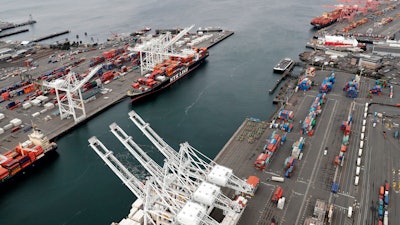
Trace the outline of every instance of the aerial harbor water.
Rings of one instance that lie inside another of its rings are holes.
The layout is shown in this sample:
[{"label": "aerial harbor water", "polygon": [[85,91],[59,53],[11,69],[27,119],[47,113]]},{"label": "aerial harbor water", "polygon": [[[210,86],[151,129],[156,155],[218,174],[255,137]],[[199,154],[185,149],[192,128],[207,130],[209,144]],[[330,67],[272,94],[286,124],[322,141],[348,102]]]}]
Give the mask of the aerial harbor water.
[{"label": "aerial harbor water", "polygon": [[[210,157],[215,157],[246,116],[267,119],[276,110],[268,91],[279,77],[273,73],[272,67],[282,58],[287,57],[297,59],[299,53],[304,51],[304,43],[312,37],[309,22],[312,17],[319,14],[323,11],[318,0],[298,1],[262,1],[258,0],[242,1],[210,1],[156,1],[123,0],[111,1],[75,1],[47,0],[38,2],[18,0],[4,0],[0,9],[0,21],[19,22],[28,20],[30,14],[38,23],[27,26],[30,31],[8,37],[0,40],[31,40],[60,31],[69,30],[69,34],[45,41],[50,43],[65,40],[89,42],[101,42],[118,33],[127,33],[147,27],[156,28],[166,28],[185,27],[189,25],[220,27],[234,31],[234,35],[211,49],[207,61],[191,74],[161,93],[144,102],[132,105],[128,98],[58,140],[58,154],[36,172],[1,190],[0,207],[0,224],[14,225],[25,224],[74,224],[109,224],[113,221],[118,221],[126,215],[135,197],[105,165],[88,146],[87,139],[94,135],[100,138],[118,154],[122,154],[123,146],[118,143],[109,130],[108,125],[115,121],[125,130],[155,158],[161,160],[146,139],[128,118],[128,112],[134,109],[172,146],[178,148],[179,143],[186,141]],[[137,166],[132,162],[133,170]],[[138,169],[137,174],[143,173]]]}]

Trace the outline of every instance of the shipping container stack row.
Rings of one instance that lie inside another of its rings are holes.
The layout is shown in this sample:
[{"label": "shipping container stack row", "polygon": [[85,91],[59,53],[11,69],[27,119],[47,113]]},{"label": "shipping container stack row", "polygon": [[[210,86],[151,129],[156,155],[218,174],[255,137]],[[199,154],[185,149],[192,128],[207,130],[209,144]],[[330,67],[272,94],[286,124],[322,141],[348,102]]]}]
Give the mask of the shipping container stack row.
[{"label": "shipping container stack row", "polygon": [[[2,127],[0,127],[0,135],[8,131],[12,132],[11,133],[15,132],[20,129],[21,129],[22,121],[21,119],[15,118],[11,120],[8,123]],[[2,113],[0,113],[0,121],[3,121],[5,119],[5,115]]]},{"label": "shipping container stack row", "polygon": [[304,146],[305,140],[305,138],[301,137],[297,141],[293,143],[292,148],[292,150],[289,156],[285,159],[284,164],[285,177],[288,178],[290,178],[295,168],[295,162],[302,157],[302,151]]},{"label": "shipping container stack row", "polygon": [[390,186],[388,182],[386,181],[385,180],[385,184],[379,187],[379,198],[378,203],[379,201],[378,210],[378,224],[382,225],[388,225],[388,214],[389,198],[389,194]]},{"label": "shipping container stack row", "polygon": [[301,157],[301,156],[303,149],[305,141],[305,138],[301,137],[297,141],[293,143],[292,147],[291,156],[295,158],[296,159],[300,159]]},{"label": "shipping container stack row", "polygon": [[1,97],[0,102],[4,102],[4,101],[8,100],[13,97],[18,96],[25,94],[27,94],[32,92],[35,90],[35,86],[31,82],[25,81],[23,82],[18,82],[13,85],[7,87],[2,89],[1,92]]},{"label": "shipping container stack row", "polygon": [[266,143],[261,154],[256,158],[256,160],[253,165],[256,169],[260,170],[264,170],[269,163],[271,162],[273,157],[276,153],[281,143],[282,145],[284,141],[284,139],[281,135],[276,132],[278,131],[274,131],[269,138]]},{"label": "shipping container stack row", "polygon": [[346,82],[345,86],[342,90],[346,92],[346,97],[351,98],[356,98],[358,94],[359,90],[359,81],[360,79],[358,75],[355,76],[357,77],[353,77],[351,81]]},{"label": "shipping container stack row", "polygon": [[327,93],[332,90],[333,85],[335,82],[335,74],[333,71],[330,76],[325,78],[322,83],[320,87],[320,93]]},{"label": "shipping container stack row", "polygon": [[346,152],[349,144],[349,140],[352,122],[352,115],[349,115],[347,120],[346,121],[342,121],[340,128],[343,132],[343,136],[342,141],[340,148],[339,155],[335,157],[334,164],[336,166],[341,165],[339,166],[343,166],[343,164]]},{"label": "shipping container stack row", "polygon": [[322,111],[322,105],[325,103],[326,99],[326,93],[319,93],[314,100],[309,110],[309,113],[306,117],[302,123],[302,127],[301,132],[302,134],[306,134],[310,136],[312,136],[314,132],[314,128],[316,124],[316,118]]}]

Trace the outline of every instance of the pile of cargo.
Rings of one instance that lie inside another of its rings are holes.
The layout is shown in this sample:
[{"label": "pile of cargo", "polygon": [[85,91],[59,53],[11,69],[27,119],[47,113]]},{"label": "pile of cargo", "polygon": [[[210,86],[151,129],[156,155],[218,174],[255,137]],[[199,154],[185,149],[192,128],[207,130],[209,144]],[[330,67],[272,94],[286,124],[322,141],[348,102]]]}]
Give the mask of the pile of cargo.
[{"label": "pile of cargo", "polygon": [[274,193],[271,198],[271,201],[276,204],[279,209],[283,209],[285,201],[285,197],[283,197],[283,189],[279,186],[278,185]]},{"label": "pile of cargo", "polygon": [[354,78],[350,81],[346,82],[345,86],[342,90],[346,92],[346,97],[352,98],[356,98],[358,94],[359,88],[359,81],[358,83],[357,78]]},{"label": "pile of cargo", "polygon": [[304,76],[300,78],[297,85],[298,89],[305,91],[310,90],[312,85],[312,81],[309,78],[305,76]]},{"label": "pile of cargo", "polygon": [[282,121],[281,122],[281,123],[276,125],[274,122],[274,127],[286,132],[291,132],[293,129],[293,121],[294,115],[293,111],[282,109],[279,113],[277,119]]},{"label": "pile of cargo", "polygon": [[301,156],[305,141],[305,138],[301,137],[297,141],[293,143],[292,148],[291,154],[290,156],[295,158],[296,159],[302,158],[301,157]]},{"label": "pile of cargo", "polygon": [[388,225],[388,212],[389,196],[390,184],[386,181],[384,186],[380,186],[379,191],[379,198],[378,217],[378,224]]},{"label": "pile of cargo", "polygon": [[314,130],[313,129],[315,126],[316,122],[316,118],[322,111],[322,105],[325,103],[326,99],[326,93],[321,94],[321,93],[317,95],[310,108],[309,113],[304,120],[302,124],[302,128],[301,132],[304,134],[311,135],[309,136],[313,135]]},{"label": "pile of cargo", "polygon": [[381,85],[374,85],[370,90],[370,92],[369,90],[370,94],[380,95],[379,96],[382,94],[382,89]]},{"label": "pile of cargo", "polygon": [[294,170],[294,167],[296,159],[294,157],[290,156],[286,158],[284,164],[285,176],[286,178],[290,178]]},{"label": "pile of cargo", "polygon": [[390,86],[387,81],[388,80],[381,79],[377,79],[375,82],[376,85],[380,85],[381,87],[385,88]]},{"label": "pile of cargo", "polygon": [[294,112],[289,110],[282,109],[279,113],[278,115],[278,119],[282,120],[287,121],[293,120],[294,116]]},{"label": "pile of cargo", "polygon": [[256,169],[260,170],[264,170],[269,163],[271,162],[274,155],[277,151],[280,145],[284,140],[281,135],[280,135],[275,131],[274,131],[269,138],[266,143],[261,154],[259,155],[253,165],[254,165]]},{"label": "pile of cargo", "polygon": [[327,93],[332,90],[332,87],[335,82],[335,75],[333,71],[330,76],[325,78],[322,83],[320,87],[320,93]]}]

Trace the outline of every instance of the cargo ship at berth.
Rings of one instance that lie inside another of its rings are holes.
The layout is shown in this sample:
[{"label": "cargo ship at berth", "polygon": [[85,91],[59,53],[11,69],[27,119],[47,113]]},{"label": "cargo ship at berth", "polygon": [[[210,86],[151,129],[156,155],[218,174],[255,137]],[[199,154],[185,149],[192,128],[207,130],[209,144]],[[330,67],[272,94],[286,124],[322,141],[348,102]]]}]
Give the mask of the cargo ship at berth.
[{"label": "cargo ship at berth", "polygon": [[41,161],[49,154],[57,149],[57,144],[54,142],[50,142],[47,137],[41,131],[34,127],[32,134],[28,134],[29,140],[19,144],[12,150],[0,155],[0,183],[3,183],[20,174],[22,174],[26,171],[30,169]]},{"label": "cargo ship at berth", "polygon": [[148,73],[134,81],[132,85],[130,90],[128,90],[127,94],[131,99],[132,103],[140,99],[147,97],[160,91],[171,85],[188,74],[202,64],[209,55],[207,48],[194,48],[192,53],[184,56],[171,56],[167,59],[155,65],[153,71]]},{"label": "cargo ship at berth", "polygon": [[313,18],[310,23],[316,29],[320,29],[328,26],[336,22],[339,18],[342,12],[342,9],[337,9],[330,12],[327,12],[323,13],[323,15]]}]

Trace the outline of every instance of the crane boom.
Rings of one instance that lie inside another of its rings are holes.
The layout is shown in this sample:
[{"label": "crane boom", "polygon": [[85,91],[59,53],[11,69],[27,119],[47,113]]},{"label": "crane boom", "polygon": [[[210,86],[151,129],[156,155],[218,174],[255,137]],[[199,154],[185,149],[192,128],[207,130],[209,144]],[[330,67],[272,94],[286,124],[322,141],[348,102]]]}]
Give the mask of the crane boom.
[{"label": "crane boom", "polygon": [[[220,188],[207,182],[199,180],[193,180],[186,176],[186,173],[175,166],[168,161],[164,162],[164,174],[162,168],[155,162],[133,141],[132,137],[127,135],[124,130],[119,127],[116,123],[110,124],[110,130],[125,147],[141,164],[160,184],[163,188],[171,188],[176,194],[174,195],[187,200],[192,199],[208,206],[210,206],[210,211],[215,207],[225,210],[232,210],[239,213],[241,209],[237,203],[231,200],[221,192]],[[214,198],[212,203],[211,201],[205,202],[203,193],[204,193],[211,189],[215,191],[209,193],[207,197]]]},{"label": "crane boom", "polygon": [[179,32],[176,36],[166,43],[165,46],[162,46],[166,49],[170,47],[175,43],[181,38],[189,32],[195,25],[194,24],[189,27],[184,28],[183,30]]},{"label": "crane boom", "polygon": [[[245,181],[239,178],[233,174],[232,170],[218,164],[191,146],[187,143],[181,144],[179,153],[177,152],[162,139],[135,111],[129,112],[129,117],[144,134],[171,163],[175,163],[177,167],[181,168],[181,170],[185,170],[185,172],[194,178],[204,180],[224,187],[228,187],[240,192],[252,195],[254,192],[253,187]],[[223,179],[215,178],[222,175],[222,176],[228,176]],[[204,160],[210,161],[208,163]]]},{"label": "crane boom", "polygon": [[74,85],[74,88],[70,91],[75,92],[79,89],[86,83],[102,68],[102,64],[100,64],[93,68],[92,69],[87,75],[88,76],[84,76],[86,77]]},{"label": "crane boom", "polygon": [[138,199],[144,200],[146,196],[143,190],[143,183],[138,180],[118,159],[114,156],[112,151],[108,150],[97,138],[93,136],[88,140],[91,148],[97,153],[100,157],[131,191]]}]

